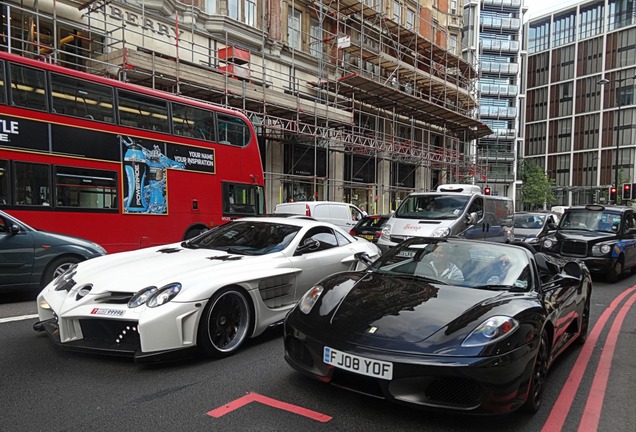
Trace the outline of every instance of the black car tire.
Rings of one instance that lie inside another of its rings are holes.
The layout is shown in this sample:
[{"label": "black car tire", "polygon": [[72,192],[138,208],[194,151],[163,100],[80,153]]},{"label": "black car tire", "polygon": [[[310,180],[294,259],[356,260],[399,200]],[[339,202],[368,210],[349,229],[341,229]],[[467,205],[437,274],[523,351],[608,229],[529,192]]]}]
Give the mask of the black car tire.
[{"label": "black car tire", "polygon": [[581,319],[580,333],[576,340],[577,345],[582,345],[586,342],[588,334],[589,321],[590,305],[591,300],[590,299],[590,292],[588,291],[585,302],[583,312]]},{"label": "black car tire", "polygon": [[548,338],[546,332],[544,331],[541,336],[530,383],[527,398],[522,408],[526,413],[536,413],[541,406],[547,377],[549,356]]},{"label": "black car tire", "polygon": [[238,350],[250,333],[252,322],[252,309],[247,295],[240,288],[229,287],[218,291],[209,301],[200,320],[197,339],[198,346],[206,356],[214,358],[226,357]]},{"label": "black car tire", "polygon": [[74,264],[81,262],[83,259],[79,257],[75,256],[62,256],[52,260],[48,265],[43,273],[41,281],[41,288],[43,288],[49,284],[52,280],[66,271],[70,267]]},{"label": "black car tire", "polygon": [[612,283],[617,282],[622,275],[624,270],[624,258],[621,254],[612,265],[606,276],[607,281]]}]

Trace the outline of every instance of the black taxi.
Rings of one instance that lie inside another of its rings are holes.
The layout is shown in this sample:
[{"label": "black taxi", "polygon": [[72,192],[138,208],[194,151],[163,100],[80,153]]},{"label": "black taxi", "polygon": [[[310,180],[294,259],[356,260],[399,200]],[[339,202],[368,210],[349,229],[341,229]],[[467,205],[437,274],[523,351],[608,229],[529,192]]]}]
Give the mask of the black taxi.
[{"label": "black taxi", "polygon": [[567,257],[573,257],[581,259],[592,273],[605,276],[608,281],[616,281],[626,269],[636,268],[636,223],[633,208],[620,206],[606,206],[594,204],[583,206],[575,206],[567,208],[556,230],[543,239],[541,250]]}]

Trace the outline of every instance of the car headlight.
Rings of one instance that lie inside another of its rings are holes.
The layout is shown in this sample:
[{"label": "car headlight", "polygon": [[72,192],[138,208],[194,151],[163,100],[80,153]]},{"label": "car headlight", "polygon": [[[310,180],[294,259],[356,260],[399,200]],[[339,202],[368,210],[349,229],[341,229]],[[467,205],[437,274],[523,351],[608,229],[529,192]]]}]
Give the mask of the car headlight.
[{"label": "car headlight", "polygon": [[154,286],[150,286],[141,290],[134,294],[132,298],[129,300],[128,305],[129,308],[135,308],[140,306],[146,303],[151,296],[157,292],[158,288]]},{"label": "car headlight", "polygon": [[592,248],[592,254],[595,255],[605,255],[610,253],[612,249],[611,245],[607,244],[602,244],[598,245],[594,245]]},{"label": "car headlight", "polygon": [[316,303],[323,291],[323,286],[317,285],[308,290],[305,294],[299,303],[299,308],[304,314],[309,314],[313,307]]},{"label": "car headlight", "polygon": [[181,291],[182,287],[181,283],[171,283],[159,289],[153,294],[149,298],[146,303],[149,308],[152,308],[160,306],[169,302]]},{"label": "car headlight", "polygon": [[465,347],[474,347],[487,345],[495,342],[511,334],[519,325],[518,321],[511,317],[503,316],[494,316],[485,321],[469,334],[467,338],[460,344]]},{"label": "car headlight", "polygon": [[545,239],[543,242],[543,247],[546,249],[550,249],[555,245],[555,241],[551,239]]},{"label": "car headlight", "polygon": [[448,237],[451,233],[451,231],[449,227],[438,227],[432,232],[431,237]]},{"label": "car headlight", "polygon": [[390,240],[391,226],[392,225],[386,224],[382,227],[381,234],[381,238],[388,241]]}]

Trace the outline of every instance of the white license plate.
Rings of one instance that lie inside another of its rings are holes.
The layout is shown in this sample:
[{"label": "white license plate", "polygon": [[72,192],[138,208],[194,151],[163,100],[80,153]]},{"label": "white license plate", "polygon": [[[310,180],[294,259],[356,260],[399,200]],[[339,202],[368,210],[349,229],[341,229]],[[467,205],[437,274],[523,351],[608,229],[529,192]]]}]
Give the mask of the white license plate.
[{"label": "white license plate", "polygon": [[363,375],[389,380],[392,380],[393,364],[389,362],[371,359],[339,351],[329,347],[325,346],[323,352],[323,359],[324,363],[331,365],[335,367]]}]

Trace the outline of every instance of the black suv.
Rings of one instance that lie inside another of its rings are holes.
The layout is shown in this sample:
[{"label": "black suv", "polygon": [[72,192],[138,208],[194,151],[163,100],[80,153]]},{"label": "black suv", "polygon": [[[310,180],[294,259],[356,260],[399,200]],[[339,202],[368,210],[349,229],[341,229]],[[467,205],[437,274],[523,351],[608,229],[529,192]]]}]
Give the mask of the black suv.
[{"label": "black suv", "polygon": [[573,257],[580,258],[587,266],[592,273],[605,275],[607,280],[613,282],[617,280],[626,269],[636,268],[636,222],[632,207],[592,205],[570,207],[566,209],[556,231],[543,239],[541,251],[554,253],[567,257]]}]

